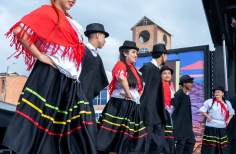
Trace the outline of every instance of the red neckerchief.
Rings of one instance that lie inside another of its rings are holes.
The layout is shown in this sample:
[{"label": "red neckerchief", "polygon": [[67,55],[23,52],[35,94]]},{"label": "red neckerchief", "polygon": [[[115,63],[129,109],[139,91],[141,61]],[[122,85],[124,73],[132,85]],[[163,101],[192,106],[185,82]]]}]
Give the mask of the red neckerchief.
[{"label": "red neckerchief", "polygon": [[[112,80],[110,84],[108,86],[109,94],[111,95],[115,88],[114,89],[114,85],[116,78],[117,75],[118,77],[121,73],[123,71],[126,78],[128,78],[128,76],[126,66],[122,61],[118,61],[115,65],[113,69],[112,70]],[[127,63],[131,70],[135,76],[136,78],[138,83],[139,93],[141,93],[143,88],[140,77],[138,75],[136,69],[131,63]]]},{"label": "red neckerchief", "polygon": [[229,115],[228,110],[226,108],[225,104],[223,102],[216,99],[214,99],[214,103],[217,103],[217,105],[220,104],[221,108],[221,113],[224,118],[225,124],[227,119],[228,119]]},{"label": "red neckerchief", "polygon": [[60,18],[60,24],[56,29],[57,20],[58,22],[58,17],[56,12],[51,5],[44,5],[39,8],[26,15],[18,22],[6,33],[6,37],[10,37],[14,29],[17,28],[22,22],[24,25],[21,31],[18,35],[14,35],[11,41],[11,46],[15,45],[15,49],[17,50],[13,55],[17,53],[15,57],[18,58],[22,53],[25,59],[25,63],[28,67],[27,70],[31,69],[37,59],[37,58],[30,53],[21,43],[17,38],[22,38],[27,31],[29,31],[27,39],[30,45],[37,41],[36,47],[38,48],[41,53],[46,53],[50,45],[54,46],[53,47],[51,55],[56,54],[60,47],[60,46],[64,46],[65,48],[63,52],[62,57],[68,56],[70,61],[75,61],[78,68],[85,54],[84,50],[84,46],[82,42],[79,42],[78,36],[77,34],[63,13],[59,10]]},{"label": "red neckerchief", "polygon": [[166,81],[162,80],[164,92],[164,98],[165,106],[169,106],[167,107],[171,108],[171,91],[169,85]]}]

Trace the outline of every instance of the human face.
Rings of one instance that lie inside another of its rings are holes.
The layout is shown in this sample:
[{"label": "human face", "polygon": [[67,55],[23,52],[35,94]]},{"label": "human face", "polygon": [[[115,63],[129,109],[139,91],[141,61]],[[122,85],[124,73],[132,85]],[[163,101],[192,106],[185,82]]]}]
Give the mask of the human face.
[{"label": "human face", "polygon": [[76,0],[55,0],[55,3],[58,8],[62,11],[63,11],[63,12],[71,9],[76,2]]},{"label": "human face", "polygon": [[188,80],[183,83],[183,84],[187,90],[191,90],[193,85],[193,80]]},{"label": "human face", "polygon": [[101,33],[97,33],[96,36],[97,34],[97,46],[98,44],[97,48],[102,49],[103,45],[104,46],[106,42],[105,38],[105,34]]},{"label": "human face", "polygon": [[162,79],[167,82],[169,82],[171,79],[171,71],[169,70],[166,70],[162,71]]},{"label": "human face", "polygon": [[162,57],[162,65],[165,65],[167,58],[167,54],[163,53],[161,57]]},{"label": "human face", "polygon": [[215,90],[214,94],[216,99],[222,100],[221,99],[223,98],[224,94],[225,93],[220,90]]},{"label": "human face", "polygon": [[132,64],[136,62],[137,56],[137,50],[134,49],[130,49],[128,53],[124,52],[124,54],[126,58],[126,62],[132,63]]}]

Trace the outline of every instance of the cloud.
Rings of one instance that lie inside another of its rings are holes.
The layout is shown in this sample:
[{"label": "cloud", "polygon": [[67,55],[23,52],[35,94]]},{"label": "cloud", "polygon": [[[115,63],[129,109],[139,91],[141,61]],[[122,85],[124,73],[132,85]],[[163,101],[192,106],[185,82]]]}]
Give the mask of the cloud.
[{"label": "cloud", "polygon": [[[136,24],[143,16],[147,16],[150,19],[173,35],[171,41],[172,45],[172,49],[210,44],[210,49],[214,50],[204,12],[201,1],[172,1],[150,0],[149,1],[125,0],[116,1],[106,0],[99,1],[95,0],[77,0],[77,2],[73,8],[69,12],[76,21],[81,24],[85,30],[87,24],[98,22],[103,24],[110,35],[107,39],[106,45],[99,51],[106,70],[111,71],[118,58],[118,48],[122,45],[124,40],[132,40],[132,31],[129,29]],[[0,72],[5,71],[7,66],[9,66],[12,62],[16,62],[18,64],[11,68],[12,71],[16,71],[20,74],[28,75],[30,73],[26,69],[22,58],[18,60],[12,58],[8,60],[5,59],[14,52],[14,49],[9,47],[9,40],[5,39],[4,34],[8,29],[24,15],[30,12],[43,4],[46,4],[50,2],[49,0],[39,0],[35,1],[29,0],[24,0],[24,2],[17,0],[12,0],[10,1],[3,1],[0,5],[0,23],[1,27],[0,32],[0,43],[1,47],[0,52],[1,52],[0,61]]]}]

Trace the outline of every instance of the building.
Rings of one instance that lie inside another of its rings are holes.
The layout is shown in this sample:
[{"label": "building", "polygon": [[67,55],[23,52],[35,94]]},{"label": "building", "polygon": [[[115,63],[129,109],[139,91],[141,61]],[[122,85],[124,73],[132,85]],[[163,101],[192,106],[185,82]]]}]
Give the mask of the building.
[{"label": "building", "polygon": [[27,79],[27,77],[22,75],[17,74],[19,73],[13,72],[15,73],[8,73],[7,79],[6,77],[6,73],[0,73],[0,100],[3,101],[14,104],[17,104],[18,102],[19,97]]},{"label": "building", "polygon": [[135,42],[139,49],[139,53],[142,53],[151,52],[154,44],[161,43],[165,44],[167,49],[171,49],[171,34],[161,27],[154,22],[149,19],[145,16],[139,21],[131,28],[132,32],[132,40]]}]

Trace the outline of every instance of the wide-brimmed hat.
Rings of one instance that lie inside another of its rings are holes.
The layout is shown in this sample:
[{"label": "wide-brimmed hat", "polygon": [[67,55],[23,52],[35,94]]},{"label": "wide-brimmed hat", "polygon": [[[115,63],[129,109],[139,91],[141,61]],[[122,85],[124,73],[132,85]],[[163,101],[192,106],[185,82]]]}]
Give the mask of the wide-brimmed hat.
[{"label": "wide-brimmed hat", "polygon": [[190,80],[194,80],[194,78],[192,78],[188,75],[184,75],[180,77],[180,83],[179,81],[180,86],[184,81]]},{"label": "wide-brimmed hat", "polygon": [[139,51],[139,48],[137,47],[135,42],[134,41],[130,41],[126,40],[127,41],[124,41],[123,45],[119,47],[119,51],[121,51],[123,49],[134,49],[138,51]]},{"label": "wide-brimmed hat", "polygon": [[84,33],[86,37],[90,36],[88,35],[92,33],[98,33],[96,32],[103,33],[104,33],[106,38],[107,37],[109,36],[109,33],[106,32],[103,25],[99,23],[94,23],[90,24],[86,26],[86,31]]},{"label": "wide-brimmed hat", "polygon": [[219,91],[225,92],[223,87],[221,86],[217,86],[217,87],[213,89],[213,93],[214,92],[217,90],[221,90]]},{"label": "wide-brimmed hat", "polygon": [[166,48],[167,47],[163,44],[155,44],[154,46],[153,44],[153,48],[152,52],[151,52],[153,57],[155,57],[155,55],[159,55],[158,56],[163,53],[168,54]]},{"label": "wide-brimmed hat", "polygon": [[165,70],[170,70],[172,76],[173,73],[173,69],[169,68],[167,65],[163,65],[160,70],[160,74],[161,73]]}]

